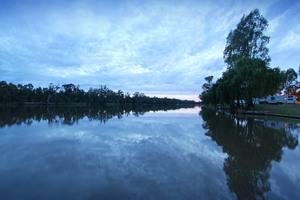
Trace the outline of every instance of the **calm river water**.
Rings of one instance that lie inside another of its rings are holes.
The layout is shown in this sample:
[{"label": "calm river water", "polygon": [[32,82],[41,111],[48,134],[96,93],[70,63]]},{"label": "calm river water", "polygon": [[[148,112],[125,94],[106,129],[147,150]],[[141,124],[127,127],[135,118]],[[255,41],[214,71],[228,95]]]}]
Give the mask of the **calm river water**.
[{"label": "calm river water", "polygon": [[300,151],[298,135],[300,131],[300,121],[287,119],[244,116],[238,118],[225,114],[217,113],[213,110],[196,108],[149,112],[141,111],[92,109],[83,107],[59,108],[42,108],[0,108],[0,199],[155,199],[260,199],[264,198],[275,199],[300,199]]}]

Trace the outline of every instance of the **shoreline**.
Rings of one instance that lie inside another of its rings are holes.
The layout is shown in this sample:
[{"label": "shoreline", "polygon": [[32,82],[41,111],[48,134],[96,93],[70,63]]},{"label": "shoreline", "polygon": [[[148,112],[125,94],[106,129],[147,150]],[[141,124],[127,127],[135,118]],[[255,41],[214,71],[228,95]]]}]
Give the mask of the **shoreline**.
[{"label": "shoreline", "polygon": [[293,104],[273,105],[265,104],[263,105],[259,104],[261,105],[256,105],[253,109],[249,110],[247,110],[243,108],[235,109],[230,111],[230,107],[218,107],[206,106],[219,111],[223,111],[227,110],[229,112],[234,113],[238,115],[240,114],[243,115],[260,115],[277,117],[288,118],[296,119],[300,119],[300,104]]},{"label": "shoreline", "polygon": [[260,115],[271,116],[280,117],[287,118],[300,119],[300,116],[294,115],[279,114],[269,113],[265,111],[244,111],[243,115],[244,114],[251,115]]}]

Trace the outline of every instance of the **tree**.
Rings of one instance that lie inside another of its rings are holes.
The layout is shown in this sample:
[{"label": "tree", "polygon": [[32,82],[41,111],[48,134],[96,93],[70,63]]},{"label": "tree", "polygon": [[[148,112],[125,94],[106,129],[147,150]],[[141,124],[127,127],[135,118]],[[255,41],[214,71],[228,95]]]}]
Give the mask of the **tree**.
[{"label": "tree", "polygon": [[118,90],[117,95],[117,104],[120,105],[118,104],[123,103],[124,96],[124,92],[122,90]]},{"label": "tree", "polygon": [[5,81],[1,81],[0,84],[0,95],[1,93],[0,98],[0,102],[9,102],[10,100],[10,95],[8,87],[9,87],[7,83]]},{"label": "tree", "polygon": [[246,58],[239,59],[236,64],[235,71],[236,69],[236,78],[238,79],[240,94],[240,99],[245,99],[249,108],[253,107],[253,98],[261,98],[267,95],[273,94],[277,92],[282,79],[281,78],[280,70],[272,69],[267,66],[266,62],[260,59],[251,59],[244,57]]},{"label": "tree", "polygon": [[209,76],[204,78],[207,82],[208,83],[204,83],[202,87],[203,90],[206,91],[210,89],[212,85],[212,83],[211,83],[213,79],[213,76]]},{"label": "tree", "polygon": [[7,90],[8,91],[10,95],[9,100],[9,102],[16,102],[17,100],[17,96],[18,90],[17,86],[12,83],[9,83]]},{"label": "tree", "polygon": [[74,84],[65,84],[61,86],[63,87],[65,92],[65,96],[67,100],[68,103],[72,102],[71,101],[71,97],[73,96],[72,94],[74,93],[75,89],[76,88]]},{"label": "tree", "polygon": [[39,88],[34,89],[34,101],[37,102],[43,102],[45,98],[44,96],[43,89],[41,87],[37,87]]},{"label": "tree", "polygon": [[[248,16],[244,15],[235,29],[231,31],[227,37],[226,45],[223,56],[224,61],[227,65],[227,69],[223,74],[221,78],[217,80],[215,84],[210,84],[211,80],[209,76],[204,79],[209,82],[202,85],[203,92],[199,96],[204,104],[211,104],[215,105],[220,104],[230,105],[232,107],[240,107],[240,100],[245,100],[248,108],[253,107],[253,98],[259,98],[273,94],[283,89],[285,73],[281,72],[279,68],[272,69],[268,67],[270,60],[269,51],[266,46],[269,42],[269,37],[265,36],[263,32],[268,28],[268,21],[260,14],[258,9],[254,9]],[[291,80],[295,76],[291,73]]]},{"label": "tree", "polygon": [[53,83],[50,83],[48,87],[49,88],[43,88],[43,92],[46,98],[45,102],[47,103],[45,104],[49,104],[50,103],[50,99],[54,97],[57,92],[60,88],[58,85],[54,85]]},{"label": "tree", "polygon": [[245,100],[248,108],[253,108],[253,98],[261,98],[265,96],[273,94],[279,91],[283,81],[285,80],[279,68],[273,68],[268,67],[266,62],[258,58],[252,59],[245,57],[238,60],[235,65],[235,68],[230,68],[225,71],[222,75],[222,77],[217,80],[216,83],[211,85],[206,82],[203,86],[203,91],[200,96],[203,104],[211,104],[215,105],[220,104],[225,105],[229,105],[232,107],[240,107],[240,100]]},{"label": "tree", "polygon": [[213,84],[212,85],[213,76],[209,76],[204,78],[207,82],[203,84],[202,88],[203,90],[203,92],[199,95],[199,99],[201,99],[202,103],[207,104],[209,101],[210,103],[209,96],[209,91],[211,88]]},{"label": "tree", "polygon": [[[222,77],[217,81],[217,85],[218,84],[216,89],[217,95],[216,95],[218,100],[220,104],[226,104],[231,106],[232,107],[239,107],[240,105],[240,88],[239,86],[240,84],[237,78],[237,73],[235,69],[233,68],[231,69],[229,69],[223,73]],[[236,104],[235,102],[236,100]]]},{"label": "tree", "polygon": [[34,95],[34,90],[33,92],[34,86],[30,83],[25,85],[24,86],[26,98],[26,101],[28,102],[32,102],[31,101]]},{"label": "tree", "polygon": [[298,74],[296,72],[293,68],[289,68],[288,71],[287,69],[284,75],[285,81],[285,88],[284,92],[286,96],[287,95],[291,93],[292,91],[296,91],[296,87]]},{"label": "tree", "polygon": [[271,60],[268,54],[269,50],[266,46],[269,42],[269,37],[264,35],[263,32],[267,29],[268,25],[268,21],[260,14],[258,9],[253,10],[248,16],[243,16],[236,29],[230,31],[229,35],[227,37],[227,41],[223,57],[225,62],[229,68],[235,67],[236,62],[243,57],[252,58],[250,59],[256,58],[260,58],[268,64]]}]

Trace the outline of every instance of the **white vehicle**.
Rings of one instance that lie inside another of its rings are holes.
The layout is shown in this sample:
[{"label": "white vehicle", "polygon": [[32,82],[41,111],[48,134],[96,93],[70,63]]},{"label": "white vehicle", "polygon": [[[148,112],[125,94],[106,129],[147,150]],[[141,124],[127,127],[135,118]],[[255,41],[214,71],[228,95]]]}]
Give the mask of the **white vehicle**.
[{"label": "white vehicle", "polygon": [[294,103],[293,104],[297,103],[297,101],[294,95],[283,95],[285,96],[280,96],[282,99],[279,100],[283,102],[281,103],[286,103],[290,104]]},{"label": "white vehicle", "polygon": [[275,95],[268,96],[259,100],[260,103],[278,104],[293,104],[297,103],[297,101],[294,95],[286,95],[280,96],[275,94]]},{"label": "white vehicle", "polygon": [[272,96],[268,96],[266,99],[266,103],[272,104],[276,104],[280,102],[279,101],[280,97],[277,95],[270,95]]}]

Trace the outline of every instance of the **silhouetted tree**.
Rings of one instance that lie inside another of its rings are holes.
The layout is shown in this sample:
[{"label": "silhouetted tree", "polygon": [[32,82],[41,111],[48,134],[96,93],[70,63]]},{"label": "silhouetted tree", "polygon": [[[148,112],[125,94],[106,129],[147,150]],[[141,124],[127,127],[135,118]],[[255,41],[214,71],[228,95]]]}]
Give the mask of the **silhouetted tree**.
[{"label": "silhouetted tree", "polygon": [[240,100],[246,100],[248,109],[253,107],[253,98],[261,98],[268,95],[271,95],[281,90],[281,86],[284,80],[282,73],[278,67],[273,69],[267,66],[266,62],[260,59],[252,59],[245,57],[240,59],[236,63],[235,68],[230,68],[225,71],[222,75],[222,77],[217,80],[215,84],[207,83],[203,85],[203,91],[200,96],[203,104],[211,104],[215,105],[220,104],[225,105],[229,105],[232,107],[240,107]]},{"label": "silhouetted tree", "polygon": [[289,95],[287,94],[291,94],[292,91],[296,91],[297,87],[297,81],[296,81],[298,77],[298,75],[294,69],[292,68],[287,69],[284,73],[284,82],[285,80],[284,89],[284,94]]},{"label": "silhouetted tree", "polygon": [[269,37],[265,36],[263,32],[267,29],[268,25],[268,21],[260,14],[258,9],[254,9],[256,10],[251,11],[249,15],[243,16],[241,20],[237,26],[237,28],[230,32],[227,37],[227,41],[226,46],[224,52],[224,60],[228,67],[229,68],[235,67],[236,62],[241,58],[246,57],[252,59],[259,58],[268,63],[271,61],[270,57],[268,54],[269,49],[265,46],[269,43]]}]

